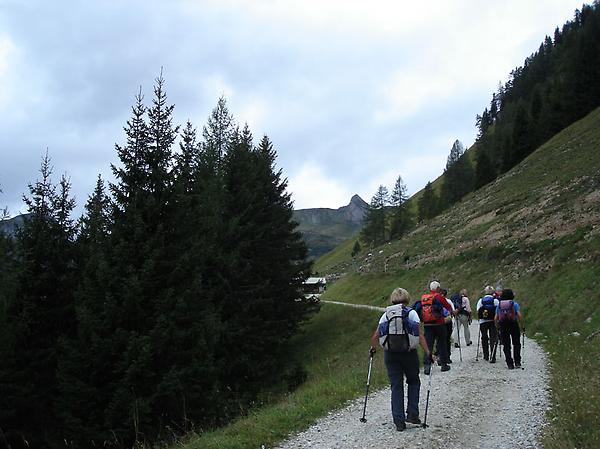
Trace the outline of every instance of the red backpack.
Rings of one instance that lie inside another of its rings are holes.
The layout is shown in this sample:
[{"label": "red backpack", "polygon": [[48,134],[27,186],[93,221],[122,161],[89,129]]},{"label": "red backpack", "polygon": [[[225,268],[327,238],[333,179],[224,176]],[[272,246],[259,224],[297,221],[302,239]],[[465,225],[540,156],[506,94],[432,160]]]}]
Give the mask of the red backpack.
[{"label": "red backpack", "polygon": [[427,294],[422,296],[421,300],[423,320],[424,324],[436,324],[443,316],[443,306],[439,299],[437,298],[435,294]]}]

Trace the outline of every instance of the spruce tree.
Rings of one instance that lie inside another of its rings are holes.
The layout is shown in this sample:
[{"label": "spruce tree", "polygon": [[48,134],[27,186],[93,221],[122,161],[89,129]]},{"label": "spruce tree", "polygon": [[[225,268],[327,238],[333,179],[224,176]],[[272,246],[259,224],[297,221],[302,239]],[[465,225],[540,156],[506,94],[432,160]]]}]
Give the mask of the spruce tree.
[{"label": "spruce tree", "polygon": [[418,202],[418,218],[419,222],[432,218],[436,216],[438,212],[438,199],[433,189],[431,182],[428,182],[425,187],[422,195]]},{"label": "spruce tree", "polygon": [[406,186],[399,175],[392,192],[390,204],[392,208],[390,228],[390,238],[395,239],[400,238],[409,230],[411,223],[411,218],[409,209],[406,206],[406,202],[408,198],[406,191]]},{"label": "spruce tree", "polygon": [[363,240],[373,245],[378,245],[386,241],[386,228],[387,212],[386,208],[389,202],[389,194],[387,188],[381,184],[373,197],[367,209],[361,234]]},{"label": "spruce tree", "polygon": [[3,399],[0,412],[3,424],[3,430],[16,445],[22,445],[26,441],[33,447],[56,444],[61,438],[61,429],[56,413],[56,402],[58,395],[57,369],[60,341],[74,333],[73,286],[76,267],[74,244],[75,229],[70,218],[74,203],[70,196],[70,184],[64,175],[58,186],[51,182],[52,167],[47,153],[42,160],[39,179],[29,186],[30,195],[23,198],[28,207],[28,217],[17,234],[18,264],[14,295],[5,308],[6,332],[10,337],[6,345],[2,348],[3,362],[0,368],[0,395]]}]

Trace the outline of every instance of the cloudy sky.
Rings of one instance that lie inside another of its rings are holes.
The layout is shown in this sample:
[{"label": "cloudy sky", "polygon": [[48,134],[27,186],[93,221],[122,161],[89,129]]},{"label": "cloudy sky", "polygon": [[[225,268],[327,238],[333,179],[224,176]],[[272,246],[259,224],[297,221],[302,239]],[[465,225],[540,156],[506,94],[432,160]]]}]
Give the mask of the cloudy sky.
[{"label": "cloudy sky", "polygon": [[266,133],[272,139],[297,209],[315,207],[341,207],[356,192],[368,202],[380,183],[391,188],[400,174],[413,194],[440,174],[455,138],[470,147],[476,135],[475,120],[512,69],[538,48],[544,36],[573,17],[582,0],[510,0],[494,2],[467,0],[417,2],[395,1],[311,0],[95,1],[0,0],[0,189],[0,206],[7,206],[12,214],[26,211],[20,197],[37,177],[41,158],[47,149],[54,165],[55,180],[65,172],[70,178],[80,211],[99,173],[110,180],[110,164],[118,162],[113,144],[124,142],[123,128],[139,86],[149,102],[153,83],[162,66],[170,102],[175,104],[175,120],[180,124],[189,119],[200,130],[222,94],[238,124],[247,122],[257,139]]}]

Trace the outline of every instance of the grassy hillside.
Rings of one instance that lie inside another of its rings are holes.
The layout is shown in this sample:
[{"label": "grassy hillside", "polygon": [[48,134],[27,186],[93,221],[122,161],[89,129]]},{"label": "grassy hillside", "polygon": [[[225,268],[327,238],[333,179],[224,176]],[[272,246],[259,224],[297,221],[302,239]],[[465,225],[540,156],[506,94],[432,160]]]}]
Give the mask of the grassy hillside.
[{"label": "grassy hillside", "polygon": [[551,425],[545,432],[544,443],[546,448],[581,447],[597,447],[600,419],[600,351],[597,337],[591,336],[600,326],[595,282],[600,278],[600,163],[598,156],[600,145],[600,110],[596,110],[546,143],[518,166],[491,184],[470,195],[445,213],[416,229],[405,238],[361,254],[357,263],[346,257],[347,248],[341,247],[318,261],[315,269],[322,273],[349,273],[328,289],[328,297],[345,301],[384,304],[386,294],[393,285],[403,285],[416,295],[423,292],[429,279],[439,277],[451,292],[466,286],[473,300],[479,297],[484,284],[499,282],[514,289],[524,308],[527,333],[536,337],[549,352],[551,361],[553,408],[548,412]]},{"label": "grassy hillside", "polygon": [[[513,288],[524,309],[527,334],[540,341],[550,356],[552,408],[548,412],[550,425],[544,431],[544,448],[595,448],[600,437],[600,337],[592,336],[600,327],[600,315],[595,283],[600,277],[600,163],[597,159],[600,142],[600,110],[596,110],[546,143],[522,163],[490,185],[472,194],[439,217],[419,227],[403,239],[364,252],[353,261],[350,254],[354,241],[348,241],[317,261],[315,268],[319,273],[345,273],[339,280],[329,286],[324,298],[382,306],[395,286],[404,286],[416,297],[422,293],[430,279],[436,277],[451,291],[466,287],[473,301],[480,296],[483,285],[500,281],[504,286]],[[228,427],[191,438],[184,448],[222,448],[271,447],[291,432],[305,428],[328,411],[364,394],[368,340],[378,316],[377,312],[341,308],[325,304],[320,312],[305,328],[303,334],[294,339],[286,363],[304,362],[309,374],[306,382],[293,393],[267,393],[258,407]],[[376,360],[374,385],[383,386],[387,381],[379,356]]]}]

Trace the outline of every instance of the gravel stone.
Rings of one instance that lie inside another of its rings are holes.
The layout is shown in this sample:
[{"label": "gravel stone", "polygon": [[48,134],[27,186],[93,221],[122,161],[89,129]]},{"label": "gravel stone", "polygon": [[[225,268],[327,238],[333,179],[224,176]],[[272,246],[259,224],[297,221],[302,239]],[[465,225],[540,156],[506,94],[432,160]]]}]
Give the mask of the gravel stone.
[{"label": "gravel stone", "polygon": [[[484,449],[507,448],[532,449],[540,448],[539,438],[542,428],[547,424],[545,414],[549,407],[547,361],[546,355],[535,341],[526,338],[522,363],[524,369],[508,370],[502,355],[494,365],[484,361],[480,350],[480,359],[476,362],[476,344],[461,347],[463,362],[459,361],[458,349],[452,348],[453,365],[450,371],[442,373],[437,365],[433,370],[427,423],[431,426],[426,429],[409,423],[405,432],[396,432],[391,416],[389,387],[370,394],[367,406],[366,423],[358,421],[362,414],[364,397],[355,399],[349,405],[322,418],[315,425],[280,444],[277,449],[343,449],[386,448],[395,449],[421,447],[445,449],[473,447]],[[423,421],[429,379],[421,370],[420,413]],[[476,321],[471,327],[471,333],[476,337],[478,331]],[[381,356],[381,350],[376,356]]]}]

